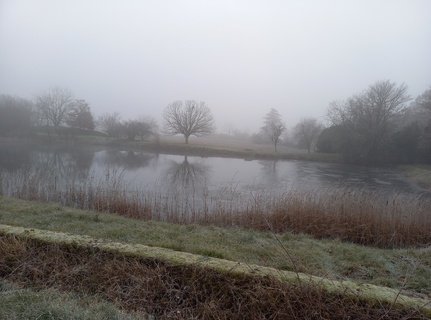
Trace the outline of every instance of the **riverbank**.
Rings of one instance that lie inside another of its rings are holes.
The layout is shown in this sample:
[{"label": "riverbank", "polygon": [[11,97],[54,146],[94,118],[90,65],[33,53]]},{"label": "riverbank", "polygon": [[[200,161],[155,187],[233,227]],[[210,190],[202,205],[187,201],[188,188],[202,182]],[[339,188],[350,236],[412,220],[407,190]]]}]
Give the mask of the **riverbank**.
[{"label": "riverbank", "polygon": [[420,187],[428,191],[431,191],[431,165],[417,164],[419,165],[408,165],[398,166],[397,169],[408,179]]},{"label": "riverbank", "polygon": [[[200,226],[192,224],[183,225],[154,221],[142,221],[111,214],[79,210],[48,203],[32,202],[5,197],[0,197],[0,223],[9,225],[67,233],[71,235],[88,236],[99,239],[104,239],[101,244],[113,241],[129,245],[146,245],[156,250],[163,248],[200,256],[203,262],[210,261],[209,257],[231,261],[250,271],[251,277],[259,277],[259,273],[254,273],[252,265],[294,272],[304,272],[310,275],[322,277],[330,282],[337,280],[352,281],[358,284],[382,285],[393,289],[395,293],[427,299],[431,298],[429,248],[415,249],[381,249],[356,245],[335,240],[317,240],[302,234],[265,232],[235,227],[225,228],[210,226]],[[344,308],[344,316],[351,315],[357,304],[362,304],[368,299],[351,299],[346,297],[329,295],[320,293],[320,297],[309,300],[301,300],[311,296],[298,295],[296,301],[307,309],[316,311],[316,306],[326,301],[330,308]],[[239,289],[235,289],[239,295],[253,294],[249,290],[260,292],[262,281],[258,279],[257,286]],[[209,284],[214,274],[207,273],[208,277],[199,278],[200,283],[220,289],[215,283]],[[382,300],[377,309],[384,313],[391,311],[391,302],[387,306]],[[88,263],[88,256],[80,266],[75,266],[73,270],[84,272]],[[179,287],[174,292],[183,298],[186,291]],[[181,305],[176,310],[185,312],[193,306]],[[26,258],[27,267],[32,264],[35,257],[31,255]],[[75,250],[67,249],[69,258],[79,253]],[[59,275],[57,269],[52,265],[50,273]],[[123,261],[123,257],[109,258],[113,261]],[[227,280],[222,277],[217,282],[222,283]],[[44,248],[42,255],[48,252],[44,244]],[[2,245],[0,249],[13,248]],[[26,277],[27,285],[33,284]],[[202,294],[202,287],[195,294]],[[131,290],[135,287],[129,285],[127,290]],[[53,252],[62,253],[53,247]],[[0,294],[0,305],[4,296]],[[225,309],[219,304],[220,312]],[[138,262],[132,262],[135,269]],[[163,259],[157,264],[161,267]],[[13,257],[9,255],[9,264]],[[118,269],[122,275],[124,269]],[[265,290],[272,290],[270,285]],[[128,291],[123,294],[134,294]],[[195,269],[195,275],[200,273]],[[43,261],[46,266],[48,260]],[[280,300],[284,304],[288,301]],[[371,307],[365,303],[366,308]],[[116,268],[122,268],[119,264]],[[420,314],[416,314],[420,320]]]},{"label": "riverbank", "polygon": [[35,143],[49,145],[67,145],[77,147],[92,147],[96,148],[137,151],[142,151],[165,154],[197,156],[202,157],[219,157],[234,158],[250,160],[300,160],[320,162],[341,162],[340,156],[335,154],[313,153],[309,153],[305,150],[279,145],[275,153],[272,144],[257,144],[244,140],[238,140],[228,136],[219,136],[200,138],[191,137],[186,145],[183,138],[178,136],[161,136],[147,140],[135,140],[131,141],[123,139],[107,137],[102,134],[91,134],[71,136],[64,136],[39,134],[27,139],[22,139],[23,143]]}]

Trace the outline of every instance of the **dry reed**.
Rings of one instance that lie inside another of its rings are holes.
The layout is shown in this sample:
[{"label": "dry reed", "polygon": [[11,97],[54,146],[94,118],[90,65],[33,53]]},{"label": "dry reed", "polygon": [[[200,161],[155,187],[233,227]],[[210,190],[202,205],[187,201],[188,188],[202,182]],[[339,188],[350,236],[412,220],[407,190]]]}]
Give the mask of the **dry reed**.
[{"label": "dry reed", "polygon": [[431,244],[431,202],[429,197],[404,194],[396,194],[390,195],[363,189],[334,188],[323,191],[293,189],[274,195],[262,190],[245,195],[236,191],[235,187],[221,188],[211,198],[206,190],[200,194],[183,192],[179,190],[166,194],[161,190],[146,191],[131,187],[125,183],[121,173],[107,171],[102,177],[80,177],[76,174],[69,174],[67,180],[59,182],[59,178],[48,171],[31,171],[21,170],[13,173],[0,172],[0,194],[9,195],[22,199],[55,202],[65,205],[97,212],[96,216],[102,212],[111,212],[131,218],[161,220],[169,222],[187,224],[211,224],[221,226],[237,226],[262,230],[270,230],[277,233],[287,232],[304,233],[319,238],[329,238],[383,248],[394,248],[427,246]]}]

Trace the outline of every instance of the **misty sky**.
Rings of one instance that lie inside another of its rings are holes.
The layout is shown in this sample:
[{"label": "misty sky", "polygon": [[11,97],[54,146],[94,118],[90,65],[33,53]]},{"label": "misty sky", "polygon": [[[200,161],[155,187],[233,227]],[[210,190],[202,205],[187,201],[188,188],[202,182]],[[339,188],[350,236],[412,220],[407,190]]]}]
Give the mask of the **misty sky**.
[{"label": "misty sky", "polygon": [[290,127],[305,117],[314,117],[323,121],[329,102],[348,97],[361,91],[378,80],[389,80],[408,85],[410,96],[415,97],[431,86],[431,0],[339,0],[256,1],[250,0],[149,0],[143,1],[51,0],[0,0],[0,93],[15,95],[30,99],[47,88],[56,85],[70,89],[78,99],[86,99],[96,117],[104,112],[119,112],[124,120],[145,116],[150,116],[160,121],[163,109],[174,100],[192,99],[206,102],[215,116],[218,131],[226,131],[229,124],[236,129],[257,132],[270,108],[276,108]]}]

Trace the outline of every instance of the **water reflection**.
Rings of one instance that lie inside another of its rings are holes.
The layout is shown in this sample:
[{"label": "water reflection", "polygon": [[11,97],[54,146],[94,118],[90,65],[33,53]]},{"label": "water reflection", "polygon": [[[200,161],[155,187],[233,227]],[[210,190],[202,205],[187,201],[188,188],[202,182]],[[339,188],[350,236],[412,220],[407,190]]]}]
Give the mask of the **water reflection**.
[{"label": "water reflection", "polygon": [[282,181],[281,177],[282,175],[280,171],[279,161],[276,160],[272,161],[258,161],[261,166],[261,175],[263,178],[263,184],[268,185],[276,187],[281,185]]},{"label": "water reflection", "polygon": [[157,187],[158,191],[169,193],[181,191],[193,194],[210,193],[210,197],[227,198],[237,198],[242,194],[261,191],[277,193],[290,189],[310,186],[315,189],[320,188],[338,187],[361,188],[391,192],[418,192],[415,188],[399,175],[389,169],[351,166],[335,164],[315,163],[296,161],[245,161],[241,159],[205,158],[186,156],[162,155],[133,151],[95,151],[87,149],[49,148],[40,148],[24,146],[0,146],[0,170],[12,173],[22,168],[32,168],[39,171],[48,170],[51,175],[67,180],[78,177],[83,179],[101,176],[108,170],[116,170],[120,172],[129,186],[153,190]]},{"label": "water reflection", "polygon": [[184,156],[184,160],[181,162],[171,160],[168,168],[164,171],[162,180],[165,184],[170,190],[179,190],[183,189],[195,191],[201,189],[206,189],[207,187],[208,174],[210,170],[208,166],[202,163],[198,162],[189,163],[188,156]]},{"label": "water reflection", "polygon": [[53,175],[62,178],[70,177],[71,174],[76,175],[82,178],[88,177],[90,169],[93,163],[94,155],[94,151],[83,149],[57,148],[50,148],[38,149],[34,146],[24,145],[26,146],[0,146],[0,169],[11,172],[21,169],[30,170],[46,171]]},{"label": "water reflection", "polygon": [[96,161],[99,166],[107,166],[112,168],[119,167],[129,170],[134,170],[146,167],[150,165],[153,161],[157,161],[158,157],[158,154],[147,153],[130,151],[117,151],[111,150],[109,151],[104,151],[99,154]]},{"label": "water reflection", "polygon": [[64,178],[69,178],[73,175],[83,179],[87,178],[89,175],[91,166],[92,166],[94,156],[94,152],[90,150],[66,149],[68,150],[60,149],[54,149],[52,150],[48,150],[44,152],[33,152],[31,158],[32,165],[39,170],[45,171],[43,170],[49,171],[59,177]]},{"label": "water reflection", "polygon": [[9,171],[16,170],[24,167],[28,167],[31,163],[31,152],[30,148],[25,148],[18,146],[13,146],[7,145],[5,146],[0,146],[0,168]]}]

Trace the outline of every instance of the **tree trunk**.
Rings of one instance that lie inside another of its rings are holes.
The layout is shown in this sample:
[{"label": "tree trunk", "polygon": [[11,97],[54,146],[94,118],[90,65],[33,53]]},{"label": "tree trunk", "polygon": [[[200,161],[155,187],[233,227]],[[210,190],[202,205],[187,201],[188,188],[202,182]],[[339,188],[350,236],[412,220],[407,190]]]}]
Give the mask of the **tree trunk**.
[{"label": "tree trunk", "polygon": [[185,136],[185,144],[189,144],[188,143],[189,136]]}]

